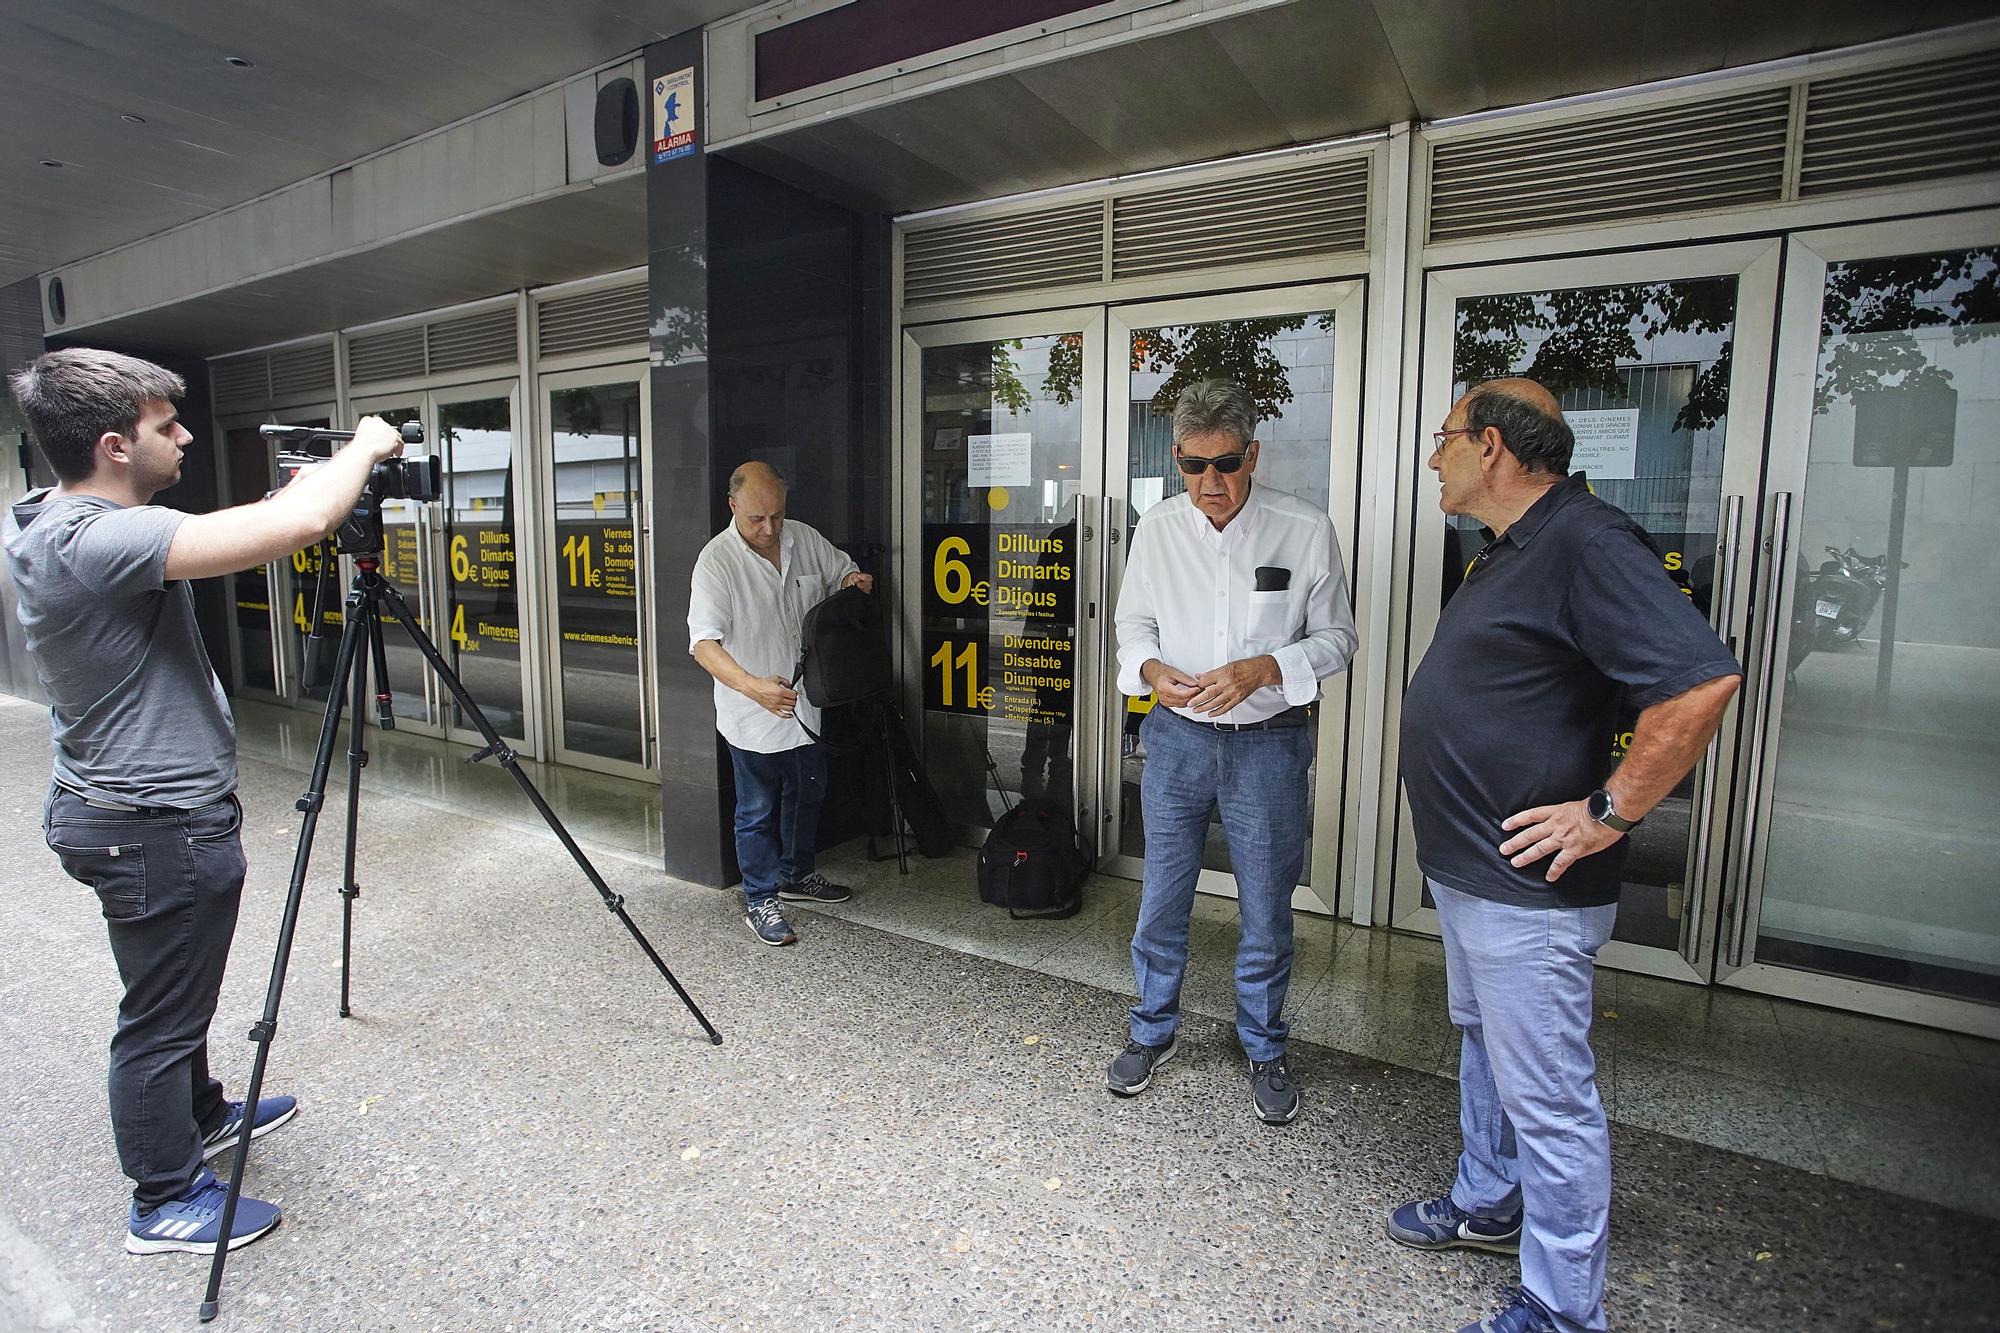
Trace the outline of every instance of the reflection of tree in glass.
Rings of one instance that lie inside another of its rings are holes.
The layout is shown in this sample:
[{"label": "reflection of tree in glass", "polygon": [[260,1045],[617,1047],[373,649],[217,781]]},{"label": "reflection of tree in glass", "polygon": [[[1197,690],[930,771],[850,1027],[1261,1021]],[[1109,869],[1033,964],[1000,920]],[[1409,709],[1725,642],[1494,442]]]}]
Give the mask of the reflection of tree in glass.
[{"label": "reflection of tree in glass", "polygon": [[[1251,393],[1262,421],[1282,418],[1282,407],[1294,397],[1285,367],[1268,345],[1282,335],[1303,329],[1310,322],[1322,332],[1333,328],[1334,315],[1321,315],[1237,320],[1139,330],[1133,333],[1130,363],[1131,372],[1163,374],[1167,376],[1150,401],[1157,412],[1170,414],[1179,395],[1193,384],[1209,378],[1226,378],[1244,385]],[[1061,404],[1068,405],[1079,393],[1082,375],[1082,336],[1065,334],[1052,348],[1044,392]]]},{"label": "reflection of tree in glass", "polygon": [[1995,335],[2000,322],[2000,249],[1988,248],[1829,265],[1822,314],[1822,357],[1816,389],[1815,410],[1822,414],[1838,400],[1885,389],[1950,385],[1951,372],[1930,362],[1912,330],[1949,326],[1955,346]]},{"label": "reflection of tree in glass", "polygon": [[[511,405],[507,398],[495,398],[459,402],[447,404],[441,409],[440,443],[456,443],[460,431],[507,431],[511,429]],[[562,394],[577,391],[557,391],[558,398]]]},{"label": "reflection of tree in glass", "polygon": [[594,388],[554,389],[551,394],[551,409],[560,429],[576,434],[586,435],[598,433],[603,427],[602,404]]}]

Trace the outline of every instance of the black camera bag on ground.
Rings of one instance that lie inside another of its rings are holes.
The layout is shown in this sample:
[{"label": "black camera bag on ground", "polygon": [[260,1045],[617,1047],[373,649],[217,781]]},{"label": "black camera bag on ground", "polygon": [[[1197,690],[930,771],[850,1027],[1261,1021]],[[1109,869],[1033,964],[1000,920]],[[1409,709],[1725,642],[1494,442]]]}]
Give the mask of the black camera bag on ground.
[{"label": "black camera bag on ground", "polygon": [[888,696],[893,689],[893,673],[884,633],[878,622],[875,599],[855,586],[838,590],[807,611],[802,619],[800,656],[792,681],[813,705],[825,709]]},{"label": "black camera bag on ground", "polygon": [[1094,858],[1063,805],[1045,798],[1027,798],[999,818],[983,845],[978,860],[978,885],[982,901],[1007,907],[1013,919],[1064,918],[1076,915],[1082,904],[1082,883],[1093,867]]}]

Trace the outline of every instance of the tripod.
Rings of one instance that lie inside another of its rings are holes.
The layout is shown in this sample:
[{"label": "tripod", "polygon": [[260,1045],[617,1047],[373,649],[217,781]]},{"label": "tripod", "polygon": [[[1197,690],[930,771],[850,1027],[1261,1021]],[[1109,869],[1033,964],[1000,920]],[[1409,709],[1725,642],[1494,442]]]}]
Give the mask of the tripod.
[{"label": "tripod", "polygon": [[614,914],[715,1045],[723,1040],[625,910],[622,897],[612,891],[521,768],[515,751],[502,740],[460,679],[419,624],[404,598],[380,573],[380,530],[370,551],[354,552],[356,572],[344,602],[345,618],[308,788],[295,804],[303,818],[263,1010],[248,1036],[256,1046],[215,1252],[198,1318],[206,1323],[217,1315],[219,1292],[271,1044],[274,1034],[313,842],[348,690],[352,704],[342,905],[342,960],[339,1015],[349,1017],[352,906],[360,891],[354,877],[360,776],[368,760],[363,738],[367,695],[367,668],[360,659],[365,646],[375,674],[379,720],[385,730],[394,725],[381,612],[385,604],[486,742],[467,762],[494,758],[507,770]]}]

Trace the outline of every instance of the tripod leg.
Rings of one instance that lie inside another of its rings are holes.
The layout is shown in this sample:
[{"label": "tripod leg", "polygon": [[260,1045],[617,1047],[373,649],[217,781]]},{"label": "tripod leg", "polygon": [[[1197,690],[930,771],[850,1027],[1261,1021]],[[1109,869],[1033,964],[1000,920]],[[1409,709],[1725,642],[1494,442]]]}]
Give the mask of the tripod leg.
[{"label": "tripod leg", "polygon": [[256,1047],[244,1100],[244,1112],[219,1225],[218,1240],[198,1318],[204,1323],[214,1319],[218,1311],[221,1282],[250,1147],[263,1080],[274,1035],[318,819],[339,730],[345,690],[349,685],[363,629],[357,610],[361,594],[357,575],[328,693],[325,714],[307,790],[295,803],[303,818],[262,1013],[248,1035]]},{"label": "tripod leg", "polygon": [[469,758],[473,762],[492,756],[505,768],[613,913],[708,1035],[711,1044],[722,1044],[722,1038],[623,907],[623,899],[611,890],[518,763],[518,756],[495,731],[485,714],[417,621],[397,589],[376,574],[364,571],[359,577],[366,582],[369,596],[390,606],[412,642],[488,744]]},{"label": "tripod leg", "polygon": [[[361,892],[355,873],[358,838],[358,806],[362,771],[368,761],[365,739],[367,664],[358,646],[351,669],[352,691],[345,819],[344,863],[340,892],[342,903],[341,944],[341,974],[338,1015],[343,1018],[351,1016],[350,1001],[353,907]],[[382,688],[381,628],[369,599],[362,597],[359,609],[350,597],[348,616],[359,621],[363,642],[373,651],[378,670],[378,688]]]}]

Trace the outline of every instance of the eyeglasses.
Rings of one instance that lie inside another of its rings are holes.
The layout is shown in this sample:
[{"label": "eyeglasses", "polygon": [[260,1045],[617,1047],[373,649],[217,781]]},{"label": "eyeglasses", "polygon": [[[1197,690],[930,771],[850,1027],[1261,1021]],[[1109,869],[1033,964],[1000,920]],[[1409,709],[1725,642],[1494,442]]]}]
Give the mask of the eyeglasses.
[{"label": "eyeglasses", "polygon": [[1181,472],[1191,476],[1198,476],[1211,466],[1221,475],[1232,475],[1241,469],[1248,457],[1247,451],[1212,457],[1187,456],[1175,453],[1175,461]]},{"label": "eyeglasses", "polygon": [[1434,442],[1434,451],[1442,449],[1450,437],[1463,434],[1467,435],[1479,433],[1480,428],[1467,427],[1432,432],[1431,437]]}]

